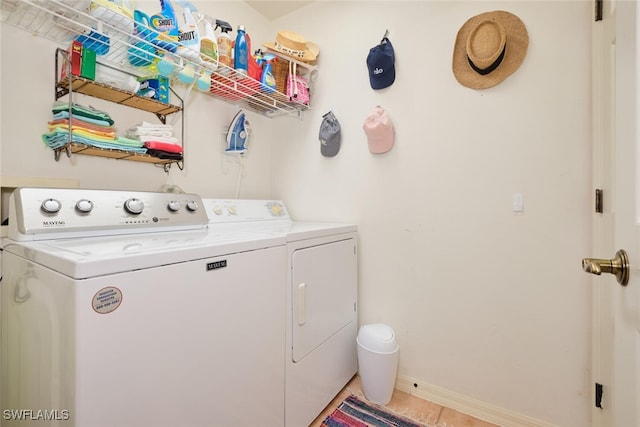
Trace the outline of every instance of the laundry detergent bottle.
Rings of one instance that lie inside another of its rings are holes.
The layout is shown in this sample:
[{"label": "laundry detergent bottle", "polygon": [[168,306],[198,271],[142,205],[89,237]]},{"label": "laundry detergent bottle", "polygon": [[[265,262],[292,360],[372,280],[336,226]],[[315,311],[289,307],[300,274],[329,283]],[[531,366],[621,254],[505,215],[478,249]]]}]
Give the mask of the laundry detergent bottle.
[{"label": "laundry detergent bottle", "polygon": [[151,28],[158,32],[160,34],[158,40],[154,42],[159,48],[167,50],[171,52],[175,52],[177,48],[177,43],[179,35],[179,27],[174,8],[169,0],[160,0],[161,10],[158,14],[151,16],[149,20]]},{"label": "laundry detergent bottle", "polygon": [[184,58],[193,62],[200,62],[200,56],[201,40],[198,28],[198,24],[194,16],[197,11],[191,3],[187,2],[181,2],[183,9],[184,26],[181,27],[179,31],[179,40],[180,44],[177,53]]},{"label": "laundry detergent bottle", "polygon": [[264,54],[261,61],[263,64],[263,69],[261,77],[262,88],[265,93],[271,93],[275,92],[276,88],[276,83],[275,78],[272,71],[272,64],[278,59],[272,54]]},{"label": "laundry detergent bottle", "polygon": [[205,31],[200,40],[200,53],[201,59],[206,68],[212,71],[218,70],[218,45],[212,22],[204,18],[204,25]]},{"label": "laundry detergent bottle", "polygon": [[249,53],[247,40],[244,25],[237,26],[238,27],[234,50],[234,65],[235,71],[239,74],[248,75],[248,57]]}]

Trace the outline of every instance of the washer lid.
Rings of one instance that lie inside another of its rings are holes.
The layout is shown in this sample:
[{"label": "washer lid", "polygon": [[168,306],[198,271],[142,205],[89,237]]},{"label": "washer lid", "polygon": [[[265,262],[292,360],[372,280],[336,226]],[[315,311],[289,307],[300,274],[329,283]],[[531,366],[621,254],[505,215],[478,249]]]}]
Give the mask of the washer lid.
[{"label": "washer lid", "polygon": [[19,242],[8,241],[4,249],[5,253],[12,253],[72,278],[80,279],[135,270],[204,259],[275,246],[285,246],[285,237],[270,234],[253,232],[216,233],[210,230],[194,230],[159,233],[50,240],[45,241]]}]

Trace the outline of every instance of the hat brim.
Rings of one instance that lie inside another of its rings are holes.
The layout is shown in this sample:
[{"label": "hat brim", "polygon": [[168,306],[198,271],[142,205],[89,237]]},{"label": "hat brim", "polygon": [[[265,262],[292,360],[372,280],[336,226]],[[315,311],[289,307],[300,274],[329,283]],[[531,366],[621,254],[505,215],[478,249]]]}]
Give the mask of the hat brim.
[{"label": "hat brim", "polygon": [[311,62],[317,60],[317,54],[315,53],[307,47],[304,53],[304,57],[299,57],[290,55],[280,50],[276,47],[275,42],[264,42],[263,46],[281,55],[294,59],[304,62]]},{"label": "hat brim", "polygon": [[[486,89],[497,85],[518,69],[524,60],[528,49],[529,38],[525,25],[517,16],[505,11],[493,11],[476,15],[465,22],[458,32],[454,47],[452,69],[455,77],[460,84],[473,89]],[[472,69],[468,61],[466,50],[466,41],[471,31],[481,22],[490,19],[495,19],[506,29],[506,45],[504,58],[498,67],[493,71],[484,76]]]}]

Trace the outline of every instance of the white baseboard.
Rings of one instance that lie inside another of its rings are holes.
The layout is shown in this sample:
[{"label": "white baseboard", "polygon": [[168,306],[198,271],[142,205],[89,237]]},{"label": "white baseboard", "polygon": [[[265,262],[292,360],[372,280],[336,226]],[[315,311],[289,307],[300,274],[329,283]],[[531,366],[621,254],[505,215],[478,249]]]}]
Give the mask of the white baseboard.
[{"label": "white baseboard", "polygon": [[472,416],[482,420],[506,427],[557,427],[554,425],[540,420],[480,401],[476,399],[429,384],[411,378],[406,376],[398,375],[395,386],[396,389],[446,407]]}]

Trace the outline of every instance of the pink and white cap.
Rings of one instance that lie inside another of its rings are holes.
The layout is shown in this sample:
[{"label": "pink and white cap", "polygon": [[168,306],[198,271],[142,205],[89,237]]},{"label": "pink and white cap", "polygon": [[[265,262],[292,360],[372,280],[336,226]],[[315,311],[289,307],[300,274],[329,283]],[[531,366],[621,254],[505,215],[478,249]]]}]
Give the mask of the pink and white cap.
[{"label": "pink and white cap", "polygon": [[363,125],[363,129],[367,135],[369,150],[373,153],[378,154],[387,152],[394,146],[394,130],[393,125],[386,111],[381,106],[376,106],[367,116]]}]

